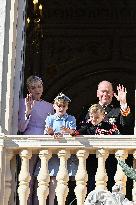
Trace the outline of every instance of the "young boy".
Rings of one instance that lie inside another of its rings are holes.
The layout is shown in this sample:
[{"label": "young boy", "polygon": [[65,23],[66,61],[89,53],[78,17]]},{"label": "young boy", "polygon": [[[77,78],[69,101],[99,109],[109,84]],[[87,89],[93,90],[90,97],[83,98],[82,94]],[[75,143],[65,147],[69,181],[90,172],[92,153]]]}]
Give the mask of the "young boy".
[{"label": "young boy", "polygon": [[[54,115],[49,115],[46,119],[46,124],[45,133],[50,135],[54,135],[55,138],[63,137],[63,134],[68,135],[72,135],[73,137],[76,133],[76,121],[75,117],[67,114],[68,106],[71,101],[67,96],[62,93],[61,93],[54,99],[54,103],[53,106],[55,111],[56,111]],[[58,172],[59,168],[59,160],[57,156],[58,155],[53,155],[51,159],[49,161],[49,170],[50,178],[49,197],[49,205],[53,205],[54,203],[55,196],[56,180],[56,176]],[[76,174],[78,166],[78,160],[76,156],[72,154],[70,158],[68,159],[67,163],[67,167],[69,175],[74,177]]]},{"label": "young boy", "polygon": [[[112,135],[119,134],[119,130],[118,130],[116,125],[113,122],[113,120],[111,123],[107,122],[104,121],[105,113],[104,109],[103,108],[100,104],[93,104],[89,109],[88,115],[89,113],[89,120],[88,118],[87,122],[82,122],[78,131],[82,135]],[[88,179],[88,190],[89,192],[95,189],[95,176],[97,169],[98,166],[96,157],[93,153],[93,155],[90,155],[87,160],[87,165]]]},{"label": "young boy", "polygon": [[98,104],[93,104],[89,109],[89,120],[88,118],[87,122],[82,122],[80,126],[79,133],[85,135],[114,135],[119,134],[119,130],[118,130],[116,125],[113,122],[109,123],[110,122],[103,121],[105,116],[105,112],[102,106]]}]

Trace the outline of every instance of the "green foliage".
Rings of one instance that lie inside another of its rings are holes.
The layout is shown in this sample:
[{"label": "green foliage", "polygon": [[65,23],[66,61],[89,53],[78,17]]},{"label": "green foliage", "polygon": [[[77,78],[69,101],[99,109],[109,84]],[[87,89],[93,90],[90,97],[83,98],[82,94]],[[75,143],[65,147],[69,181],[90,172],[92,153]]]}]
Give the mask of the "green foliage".
[{"label": "green foliage", "polygon": [[120,160],[118,160],[118,162],[126,176],[127,176],[132,179],[136,181],[136,172],[134,168],[133,170],[133,168],[128,166],[124,161]]}]

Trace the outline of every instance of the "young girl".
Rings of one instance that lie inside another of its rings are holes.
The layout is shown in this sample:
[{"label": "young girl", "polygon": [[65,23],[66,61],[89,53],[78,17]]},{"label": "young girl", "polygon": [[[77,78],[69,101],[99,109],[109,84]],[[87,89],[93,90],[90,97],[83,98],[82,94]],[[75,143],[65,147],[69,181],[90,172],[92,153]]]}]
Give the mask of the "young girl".
[{"label": "young girl", "polygon": [[[61,93],[54,99],[54,103],[53,105],[55,112],[55,114],[47,116],[46,121],[46,123],[45,134],[54,135],[55,138],[63,137],[63,133],[65,135],[69,135],[74,136],[76,133],[76,120],[74,116],[67,114],[68,106],[71,100],[65,95],[62,93]],[[54,204],[55,194],[55,189],[57,184],[56,180],[56,176],[58,172],[59,168],[59,164],[60,164],[58,156],[55,153],[49,161],[49,165],[48,165],[50,177],[49,196],[49,205],[53,205]],[[76,174],[78,166],[78,160],[76,156],[77,155],[72,154],[70,158],[68,159],[67,163],[67,167],[70,178],[70,179],[74,179],[73,178]]]},{"label": "young girl", "polygon": [[46,121],[46,126],[45,133],[53,135],[53,134],[57,135],[62,134],[69,134],[74,135],[76,131],[76,121],[75,117],[67,114],[68,106],[71,101],[67,96],[62,93],[61,93],[54,99],[54,103],[53,106],[56,113],[53,115],[51,115],[47,116]]}]

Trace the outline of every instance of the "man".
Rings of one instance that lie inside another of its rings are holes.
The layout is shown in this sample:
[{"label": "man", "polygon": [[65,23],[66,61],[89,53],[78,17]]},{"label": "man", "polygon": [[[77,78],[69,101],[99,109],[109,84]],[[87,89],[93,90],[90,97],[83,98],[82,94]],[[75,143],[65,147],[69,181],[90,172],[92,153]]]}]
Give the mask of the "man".
[{"label": "man", "polygon": [[[105,119],[103,120],[113,123],[115,123],[120,131],[121,134],[133,134],[134,130],[134,120],[130,111],[130,109],[127,103],[126,96],[127,92],[126,88],[122,85],[117,86],[117,90],[118,94],[114,93],[113,88],[111,83],[107,81],[103,81],[98,84],[97,94],[98,100],[99,98],[99,103],[105,110]],[[118,106],[117,108],[116,106],[112,104],[112,100],[114,96],[119,102],[120,103],[120,107]]]},{"label": "man", "polygon": [[[120,132],[120,134],[133,134],[134,130],[134,120],[131,113],[130,109],[127,103],[126,96],[127,92],[126,88],[122,85],[119,84],[117,87],[117,93],[118,94],[114,93],[112,85],[109,81],[104,80],[99,83],[98,86],[97,92],[97,96],[99,100],[99,104],[104,108],[105,112],[105,116],[104,120],[116,124]],[[88,192],[92,191],[95,187],[95,176],[97,169],[97,160],[95,155],[90,155],[87,160],[87,164],[88,178],[89,178],[88,183]],[[106,167],[108,176],[110,176],[108,182],[108,187],[111,191],[111,188],[114,184],[114,177],[116,172],[117,162],[114,156],[115,155],[110,155],[106,162]],[[113,98],[114,96],[119,102],[120,106],[116,106],[112,104]],[[89,166],[92,164],[94,166]]]}]

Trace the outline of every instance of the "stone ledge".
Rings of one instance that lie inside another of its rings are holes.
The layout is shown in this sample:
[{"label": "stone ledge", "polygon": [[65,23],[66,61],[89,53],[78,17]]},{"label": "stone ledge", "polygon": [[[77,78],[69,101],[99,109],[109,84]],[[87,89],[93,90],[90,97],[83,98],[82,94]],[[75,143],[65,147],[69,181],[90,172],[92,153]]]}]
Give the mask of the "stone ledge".
[{"label": "stone ledge", "polygon": [[0,145],[3,146],[8,149],[14,149],[16,150],[24,148],[30,148],[34,150],[44,148],[56,149],[65,148],[73,150],[82,149],[94,150],[101,149],[107,149],[111,151],[113,150],[113,151],[117,149],[126,149],[132,153],[132,150],[136,150],[136,136],[134,135],[113,135],[115,136],[108,135],[104,136],[88,135],[82,135],[74,137],[64,135],[63,138],[58,139],[54,139],[52,136],[46,135],[39,135],[41,136],[35,135],[8,135],[6,136],[0,136]]}]

